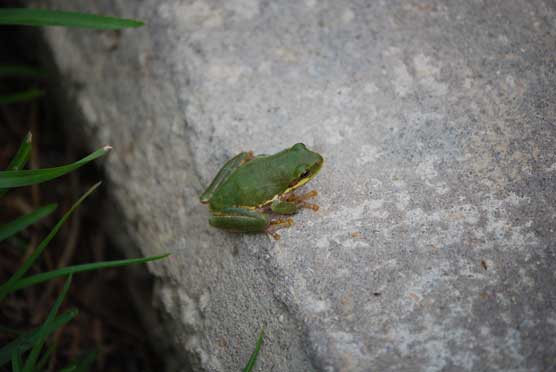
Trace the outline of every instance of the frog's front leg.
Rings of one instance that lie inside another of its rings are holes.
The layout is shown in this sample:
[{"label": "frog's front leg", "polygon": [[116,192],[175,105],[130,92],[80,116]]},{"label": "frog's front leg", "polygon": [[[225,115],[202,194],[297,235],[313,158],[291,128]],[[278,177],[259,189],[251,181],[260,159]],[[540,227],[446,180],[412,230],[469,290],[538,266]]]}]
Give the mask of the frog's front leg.
[{"label": "frog's front leg", "polygon": [[283,214],[293,214],[297,212],[300,208],[308,208],[316,211],[319,209],[318,205],[306,202],[305,200],[315,197],[318,194],[316,190],[313,190],[305,194],[297,196],[292,193],[286,196],[283,200],[277,199],[273,201],[271,205],[271,209],[274,213]]},{"label": "frog's front leg", "polygon": [[267,215],[254,210],[236,207],[230,207],[217,211],[219,212],[213,212],[213,215],[209,219],[209,223],[213,226],[219,228],[237,232],[264,232],[269,225],[269,221]]}]

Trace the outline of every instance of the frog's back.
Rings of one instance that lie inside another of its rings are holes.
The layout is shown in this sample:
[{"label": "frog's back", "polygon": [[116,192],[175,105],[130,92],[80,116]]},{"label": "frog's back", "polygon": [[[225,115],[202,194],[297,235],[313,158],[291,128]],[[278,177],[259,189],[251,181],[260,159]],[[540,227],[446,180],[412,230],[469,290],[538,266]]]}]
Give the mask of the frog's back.
[{"label": "frog's back", "polygon": [[218,210],[228,207],[258,207],[270,201],[274,196],[279,194],[286,190],[288,186],[288,178],[286,173],[282,174],[280,164],[279,154],[268,156],[260,156],[246,163],[235,170],[213,195],[209,201],[209,205],[212,210]]}]

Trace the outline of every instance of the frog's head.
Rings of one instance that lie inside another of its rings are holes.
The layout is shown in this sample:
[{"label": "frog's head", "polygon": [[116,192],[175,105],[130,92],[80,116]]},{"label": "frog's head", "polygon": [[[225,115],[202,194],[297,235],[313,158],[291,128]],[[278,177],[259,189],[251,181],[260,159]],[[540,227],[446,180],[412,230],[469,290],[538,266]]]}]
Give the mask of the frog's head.
[{"label": "frog's head", "polygon": [[321,155],[308,149],[303,143],[298,143],[287,150],[288,154],[288,161],[293,171],[291,176],[292,178],[287,191],[291,191],[303,185],[313,178],[314,178],[321,168],[324,160]]}]

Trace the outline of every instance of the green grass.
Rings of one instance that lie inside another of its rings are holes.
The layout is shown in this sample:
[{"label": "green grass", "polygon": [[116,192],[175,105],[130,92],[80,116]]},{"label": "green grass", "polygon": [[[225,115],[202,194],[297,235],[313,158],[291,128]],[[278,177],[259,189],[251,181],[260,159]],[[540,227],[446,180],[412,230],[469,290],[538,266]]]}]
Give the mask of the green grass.
[{"label": "green grass", "polygon": [[22,65],[0,65],[0,78],[11,77],[22,77],[37,78],[41,78],[46,77],[45,71],[28,66]]},{"label": "green grass", "polygon": [[[43,354],[42,349],[50,335],[79,314],[75,308],[57,316],[58,311],[70,287],[72,275],[79,272],[146,262],[163,258],[168,255],[94,263],[72,266],[30,276],[23,277],[38,259],[48,244],[75,210],[101,183],[98,183],[92,187],[67,211],[50,232],[39,244],[8,281],[0,285],[0,301],[14,291],[61,276],[68,276],[65,284],[43,324],[35,330],[25,332],[10,330],[17,338],[0,348],[0,367],[11,362],[12,370],[16,372],[27,372],[43,370],[56,351],[56,345],[52,343]],[[135,28],[144,25],[141,21],[81,13],[40,9],[17,8],[13,9],[0,9],[0,25],[53,26],[74,27],[100,29],[112,29]],[[0,173],[0,198],[11,188],[33,185],[54,179],[76,170],[82,166],[106,154],[111,148],[105,147],[74,163],[54,168],[30,170],[23,170],[30,156],[31,150],[31,133],[27,134],[6,170]],[[50,204],[0,226],[0,242],[13,236],[53,212],[56,208],[56,204]],[[31,78],[42,78],[46,74],[42,71],[28,66],[12,65],[0,65],[0,78],[20,77]],[[37,88],[31,88],[27,90],[0,95],[0,104],[11,104],[33,100],[43,95],[43,91]],[[80,358],[66,367],[62,371],[88,371],[94,362],[96,351],[86,353]]]},{"label": "green grass", "polygon": [[82,159],[73,163],[63,166],[52,168],[25,170],[11,170],[0,172],[0,189],[5,188],[10,188],[37,184],[57,178],[75,170],[92,161],[106,154],[112,148],[109,146],[105,146]]},{"label": "green grass", "polygon": [[21,354],[17,353],[14,353],[12,356],[11,361],[12,359],[12,372],[21,372],[22,370],[22,361]]},{"label": "green grass", "polygon": [[82,13],[42,9],[20,8],[7,8],[0,10],[0,25],[14,25],[37,26],[56,26],[86,28],[101,29],[114,29],[135,28],[145,25],[141,21],[111,17]]},{"label": "green grass", "polygon": [[69,289],[72,279],[72,275],[70,274],[67,279],[61,292],[55,302],[45,321],[39,330],[37,336],[30,353],[23,367],[22,372],[31,372],[35,370],[35,366],[37,362],[40,355],[41,350],[44,344],[49,333],[50,328],[63,301]]},{"label": "green grass", "polygon": [[[42,241],[36,247],[31,254],[8,280],[0,286],[0,302],[13,292],[24,288],[60,277],[67,277],[66,283],[43,324],[38,328],[30,332],[19,332],[15,330],[10,333],[19,334],[15,340],[0,348],[0,366],[11,362],[13,371],[28,372],[42,370],[48,361],[55,353],[56,345],[51,345],[42,353],[45,343],[50,335],[77,315],[77,310],[70,310],[57,317],[58,311],[70,285],[72,275],[81,272],[105,268],[144,263],[165,258],[168,254],[155,256],[84,264],[65,267],[54,270],[25,277],[25,275],[36,262],[44,250],[73,212],[101,185],[100,181],[82,195],[62,217]],[[97,150],[79,161],[60,167],[32,170],[23,169],[30,156],[31,146],[31,134],[29,133],[22,142],[17,152],[10,163],[7,171],[0,172],[0,194],[4,193],[11,188],[41,183],[67,174],[104,155],[109,151],[109,147]],[[56,208],[56,204],[50,204],[0,226],[0,241],[13,236],[53,212]],[[88,371],[94,362],[96,352],[89,352],[62,370],[69,371]]]},{"label": "green grass", "polygon": [[73,205],[64,215],[45,238],[40,242],[38,246],[28,258],[24,262],[21,266],[4,284],[0,285],[0,302],[6,297],[6,295],[16,290],[17,283],[30,268],[60,229],[64,223],[79,205],[100,185],[100,181],[92,187],[77,201]]},{"label": "green grass", "polygon": [[[72,275],[81,272],[148,262],[165,258],[168,254],[139,258],[82,264],[62,268],[25,277],[25,275],[76,208],[99,186],[100,182],[93,186],[69,209],[13,275],[0,286],[0,302],[12,292],[63,276],[67,276],[64,286],[43,324],[34,330],[23,332],[16,330],[9,331],[18,337],[0,348],[0,367],[11,362],[13,372],[27,372],[43,370],[57,350],[57,344],[52,344],[41,354],[49,336],[78,315],[77,309],[71,309],[58,316],[57,314],[71,284]],[[135,28],[145,25],[141,21],[103,16],[91,14],[41,9],[18,8],[6,9],[0,9],[0,25],[49,26],[56,26],[101,29],[114,29]],[[23,170],[30,156],[31,150],[31,133],[28,133],[6,171],[0,172],[0,198],[11,188],[27,186],[44,182],[63,176],[104,155],[110,150],[108,146],[98,150],[76,162],[55,168]],[[50,214],[56,209],[56,204],[50,204],[0,226],[0,242],[13,236]],[[45,72],[28,66],[12,65],[0,65],[0,78],[13,77],[40,78],[45,77]],[[0,96],[0,104],[10,104],[30,101],[44,95],[44,91],[37,88],[31,88],[27,90]],[[96,351],[89,351],[59,371],[68,372],[87,372],[95,362]],[[264,330],[261,330],[253,352],[242,372],[251,372],[254,368],[264,339]],[[9,328],[1,326],[5,330]]]},{"label": "green grass", "polygon": [[[16,153],[8,165],[7,170],[14,171],[21,170],[25,166],[29,159],[32,147],[32,136],[29,131],[21,143]],[[8,189],[4,189],[0,188],[0,198],[6,193]]]},{"label": "green grass", "polygon": [[255,349],[251,355],[246,366],[244,367],[243,372],[250,372],[252,371],[254,367],[264,339],[264,329],[261,329],[259,336],[256,343]]},{"label": "green grass", "polygon": [[58,346],[58,342],[52,342],[48,347],[39,360],[38,360],[36,368],[37,371],[44,371],[46,366],[50,361],[55,354]]},{"label": "green grass", "polygon": [[17,171],[23,169],[30,157],[31,149],[32,135],[29,131],[21,143],[16,153],[8,165],[7,170]]},{"label": "green grass", "polygon": [[0,104],[10,104],[30,101],[35,99],[44,95],[44,91],[36,88],[31,88],[31,89],[6,95],[0,95]]},{"label": "green grass", "polygon": [[[0,348],[0,367],[10,362],[13,355],[18,353],[21,354],[30,349],[36,342],[40,327],[32,331],[23,333],[14,340]],[[48,335],[60,328],[73,319],[78,315],[78,310],[74,308],[63,313],[50,323]]]},{"label": "green grass", "polygon": [[37,284],[59,277],[71,274],[94,270],[123,266],[127,266],[131,264],[139,264],[162,259],[167,257],[171,254],[164,254],[162,255],[111,261],[98,262],[67,267],[43,273],[20,279],[12,288],[13,291]]},{"label": "green grass", "polygon": [[95,360],[97,352],[94,350],[85,353],[76,361],[72,363],[68,366],[60,370],[60,372],[84,372],[89,370],[93,364]]},{"label": "green grass", "polygon": [[55,210],[57,206],[56,204],[50,204],[43,207],[39,208],[32,212],[28,214],[11,221],[8,223],[0,226],[0,242],[12,236],[38,221],[39,220],[47,216]]}]

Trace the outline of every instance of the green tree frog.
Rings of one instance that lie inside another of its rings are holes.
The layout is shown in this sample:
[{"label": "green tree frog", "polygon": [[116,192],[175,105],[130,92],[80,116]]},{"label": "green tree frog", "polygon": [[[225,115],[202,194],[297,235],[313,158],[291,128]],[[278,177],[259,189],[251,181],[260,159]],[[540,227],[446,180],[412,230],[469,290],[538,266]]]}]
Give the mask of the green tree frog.
[{"label": "green tree frog", "polygon": [[236,232],[266,232],[272,235],[275,239],[279,239],[279,235],[274,232],[277,228],[290,226],[294,223],[291,218],[283,218],[271,219],[270,214],[287,215],[295,214],[300,208],[308,208],[318,211],[318,205],[305,202],[318,194],[314,190],[299,196],[294,195],[293,191],[315,177],[323,165],[323,157],[319,154],[310,150],[302,143],[298,143],[289,148],[272,155],[255,155],[251,152],[243,152],[227,161],[207,188],[200,197],[201,203],[208,204],[211,215],[208,222],[215,227]]}]

